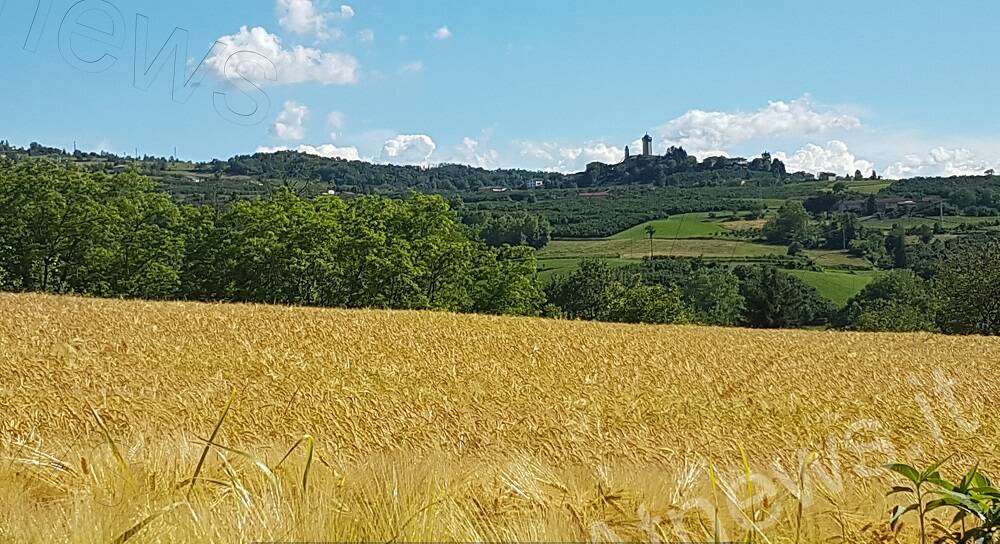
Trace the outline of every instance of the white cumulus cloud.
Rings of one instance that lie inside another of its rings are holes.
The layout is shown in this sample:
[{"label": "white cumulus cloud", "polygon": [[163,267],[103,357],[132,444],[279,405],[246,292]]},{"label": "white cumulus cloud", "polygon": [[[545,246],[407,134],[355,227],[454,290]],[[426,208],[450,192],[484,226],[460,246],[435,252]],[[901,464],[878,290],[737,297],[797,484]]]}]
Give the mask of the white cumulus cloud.
[{"label": "white cumulus cloud", "polygon": [[607,164],[618,164],[624,159],[624,148],[619,148],[600,141],[594,141],[581,144],[569,144],[554,142],[518,141],[520,155],[533,168],[540,168],[547,171],[566,172],[576,172],[584,170],[587,164],[594,162],[601,162]]},{"label": "white cumulus cloud", "polygon": [[309,108],[293,101],[288,101],[284,103],[284,108],[277,118],[272,128],[273,133],[280,139],[289,140],[301,140],[305,138],[305,121],[309,114]]},{"label": "white cumulus cloud", "polygon": [[[222,79],[227,79],[237,74],[253,75],[255,83],[260,85],[273,84],[285,85],[314,82],[326,85],[346,85],[358,83],[360,63],[350,54],[324,52],[319,49],[297,46],[288,49],[284,47],[280,38],[261,27],[248,28],[244,25],[238,33],[218,38],[223,47],[216,49],[215,53],[206,60],[206,64]],[[268,63],[273,67],[274,82],[260,76],[271,72]]]},{"label": "white cumulus cloud", "polygon": [[354,147],[338,147],[332,144],[325,144],[320,146],[302,145],[295,148],[291,148],[284,146],[269,147],[263,146],[257,148],[256,153],[276,153],[282,151],[295,151],[306,154],[327,158],[335,158],[353,161],[359,161],[361,159],[358,149]]},{"label": "white cumulus cloud", "polygon": [[829,172],[839,175],[852,174],[859,170],[866,176],[870,176],[875,167],[872,162],[858,158],[849,148],[847,144],[841,141],[833,140],[822,146],[815,144],[806,145],[791,155],[781,152],[775,153],[774,157],[785,163],[787,170],[791,172],[804,171],[812,173]]},{"label": "white cumulus cloud", "polygon": [[430,136],[421,134],[410,135],[406,134],[400,134],[386,140],[383,145],[380,154],[380,158],[382,162],[400,165],[409,165],[430,166],[431,158],[437,148],[437,144]]},{"label": "white cumulus cloud", "polygon": [[321,37],[325,35],[327,30],[327,20],[329,15],[320,11],[312,0],[277,0],[277,11],[281,28],[289,32],[301,35],[313,34]]},{"label": "white cumulus cloud", "polygon": [[966,148],[951,148],[939,146],[924,154],[908,154],[901,159],[889,165],[884,173],[885,177],[892,179],[897,179],[915,177],[982,175],[987,169],[1000,170],[1000,161],[991,161],[980,158],[974,151]]},{"label": "white cumulus cloud", "polygon": [[498,150],[492,149],[484,148],[481,142],[469,137],[465,137],[460,145],[451,148],[441,162],[461,164],[488,169],[493,169],[498,167],[500,156]]},{"label": "white cumulus cloud", "polygon": [[452,33],[448,26],[444,26],[437,29],[433,34],[433,38],[437,40],[446,40],[452,37]]},{"label": "white cumulus cloud", "polygon": [[670,145],[680,146],[697,156],[728,155],[731,146],[745,142],[767,138],[786,137],[819,134],[834,130],[850,130],[862,127],[862,121],[853,114],[833,108],[819,106],[807,95],[799,99],[790,101],[772,101],[767,106],[752,112],[732,112],[692,110],[668,122],[659,129],[660,136]]},{"label": "white cumulus cloud", "polygon": [[339,11],[333,12],[322,10],[314,0],[277,0],[276,8],[281,28],[289,32],[300,35],[311,35],[321,39],[331,38],[331,33],[339,37],[341,33],[338,29],[330,30],[329,23],[336,20],[345,20],[354,17],[355,13],[352,7],[348,5],[341,5]]}]

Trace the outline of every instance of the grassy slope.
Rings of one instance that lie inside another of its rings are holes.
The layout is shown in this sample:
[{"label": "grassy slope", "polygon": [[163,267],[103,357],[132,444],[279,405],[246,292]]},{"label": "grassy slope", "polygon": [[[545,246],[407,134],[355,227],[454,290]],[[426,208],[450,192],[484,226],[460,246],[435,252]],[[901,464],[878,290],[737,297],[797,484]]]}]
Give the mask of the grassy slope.
[{"label": "grassy slope", "polygon": [[657,230],[653,238],[664,239],[675,239],[709,237],[723,233],[727,230],[718,220],[710,219],[708,213],[694,213],[674,216],[668,219],[653,221],[641,224],[610,237],[615,240],[648,240],[648,235],[646,231],[647,226],[652,226]]},{"label": "grassy slope", "polygon": [[825,268],[860,269],[871,269],[870,263],[863,258],[852,255],[845,251],[837,250],[805,250],[804,254],[809,257],[817,264]]},{"label": "grassy slope", "polygon": [[819,293],[839,306],[844,306],[854,296],[875,279],[875,272],[859,272],[855,273],[828,271],[820,272],[797,270],[790,270],[789,273],[799,278],[816,289]]},{"label": "grassy slope", "polygon": [[[777,521],[764,527],[769,541],[792,542],[796,503],[779,483],[798,471],[798,452],[820,451],[824,470],[837,458],[841,484],[804,506],[805,543],[846,535],[850,541],[873,541],[866,532],[885,527],[887,480],[864,475],[856,467],[876,468],[891,459],[924,462],[957,452],[995,472],[1000,413],[981,401],[999,394],[997,383],[981,378],[1000,372],[1000,339],[906,335],[633,326],[424,313],[134,302],[5,295],[0,296],[0,384],[15,384],[0,395],[0,433],[8,437],[31,437],[30,447],[0,442],[0,522],[5,540],[33,542],[60,540],[107,542],[150,514],[169,507],[135,541],[341,540],[380,541],[481,540],[588,541],[597,526],[630,541],[643,538],[642,511],[666,520],[684,504],[712,500],[706,461],[711,458],[727,487],[740,494],[740,447],[746,450],[753,470],[775,487],[757,484]],[[202,449],[196,437],[209,434],[234,386],[240,392],[215,441],[258,455],[278,475],[274,483],[240,454],[215,449],[188,504],[174,483],[190,477]],[[305,431],[316,437],[315,458],[304,489],[305,450],[296,450],[280,471],[275,463]],[[100,411],[133,476],[130,484],[86,407]],[[661,527],[663,540],[710,540],[691,519],[692,537],[667,521]],[[915,395],[926,394],[938,411],[939,436],[931,432]],[[731,540],[744,540],[737,513],[724,508],[719,521]],[[957,410],[980,426],[978,434],[963,433],[947,412]],[[943,406],[932,392],[945,381],[954,385],[955,400]],[[836,523],[829,514],[832,503],[853,513]],[[818,466],[807,469],[808,481],[818,481]],[[862,445],[882,443],[878,452]]]},{"label": "grassy slope", "polygon": [[[538,277],[541,282],[546,283],[556,276],[569,274],[576,270],[583,258],[571,258],[542,258],[538,260]],[[634,260],[608,258],[603,260],[614,267],[622,267],[635,264]]]}]

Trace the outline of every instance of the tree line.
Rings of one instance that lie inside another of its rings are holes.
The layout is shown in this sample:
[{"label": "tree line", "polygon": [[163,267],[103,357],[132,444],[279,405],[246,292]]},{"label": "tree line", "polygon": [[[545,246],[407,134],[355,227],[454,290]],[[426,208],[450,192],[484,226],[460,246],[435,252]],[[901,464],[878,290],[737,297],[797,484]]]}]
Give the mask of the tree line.
[{"label": "tree line", "polygon": [[439,309],[450,311],[534,315],[541,306],[543,293],[536,280],[534,252],[528,247],[490,247],[469,235],[442,197],[417,195],[403,201],[368,195],[347,201],[336,197],[303,198],[281,189],[268,198],[238,202],[224,210],[176,204],[168,195],[155,190],[154,183],[132,171],[112,176],[46,161],[0,161],[0,285],[4,290],[145,298],[274,303],[359,308]]}]

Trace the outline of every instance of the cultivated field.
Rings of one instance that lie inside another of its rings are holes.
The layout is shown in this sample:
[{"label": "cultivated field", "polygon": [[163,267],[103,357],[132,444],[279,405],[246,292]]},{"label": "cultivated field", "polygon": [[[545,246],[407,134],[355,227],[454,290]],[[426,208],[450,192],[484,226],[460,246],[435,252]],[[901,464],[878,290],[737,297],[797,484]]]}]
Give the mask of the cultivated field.
[{"label": "cultivated field", "polygon": [[[658,256],[703,257],[709,259],[745,257],[778,256],[787,254],[787,248],[735,240],[715,239],[653,239],[653,253]],[[555,240],[538,253],[539,258],[598,257],[606,257],[639,260],[650,255],[650,245],[648,240],[607,239],[599,240]]]},{"label": "cultivated field", "polygon": [[702,212],[672,216],[668,219],[647,222],[626,230],[611,237],[615,240],[648,240],[647,228],[651,226],[655,229],[654,238],[665,239],[703,238],[724,234],[729,230],[721,220],[710,218],[710,214]]},{"label": "cultivated field", "polygon": [[[403,312],[314,310],[273,307],[103,301],[56,297],[2,295],[0,304],[0,542],[154,542],[524,540],[746,541],[765,542],[889,542],[885,492],[891,481],[879,467],[889,460],[923,462],[956,453],[947,472],[975,463],[996,474],[999,414],[984,401],[1000,395],[1000,340],[935,336],[632,326]],[[912,527],[903,531],[902,541],[913,541]]]},{"label": "cultivated field", "polygon": [[839,307],[846,306],[850,299],[856,295],[876,279],[876,273],[872,271],[864,272],[838,272],[834,271],[820,272],[801,270],[789,270],[787,272],[815,288],[819,294],[829,299]]}]

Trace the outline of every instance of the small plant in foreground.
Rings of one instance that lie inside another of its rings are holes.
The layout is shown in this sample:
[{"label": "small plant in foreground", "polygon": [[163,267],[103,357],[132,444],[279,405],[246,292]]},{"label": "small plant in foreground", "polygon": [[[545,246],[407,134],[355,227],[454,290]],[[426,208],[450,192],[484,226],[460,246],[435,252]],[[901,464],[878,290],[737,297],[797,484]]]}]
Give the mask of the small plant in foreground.
[{"label": "small plant in foreground", "polygon": [[1000,542],[1000,490],[993,486],[989,478],[976,467],[967,472],[960,482],[956,484],[944,479],[938,471],[944,460],[922,471],[905,464],[887,464],[886,468],[905,477],[913,485],[894,486],[889,495],[907,493],[916,497],[916,502],[909,505],[900,505],[893,509],[890,524],[895,531],[899,526],[901,519],[910,512],[915,512],[919,515],[921,542],[925,544],[927,536],[927,515],[933,511],[945,508],[957,510],[949,525],[936,521],[931,522],[944,535],[937,539],[936,543],[979,544],[994,544]]},{"label": "small plant in foreground", "polygon": [[910,512],[916,512],[919,518],[921,543],[926,543],[926,514],[940,506],[939,501],[931,501],[925,500],[928,494],[925,486],[942,481],[938,470],[944,461],[934,464],[922,471],[905,464],[891,464],[884,467],[904,477],[913,485],[894,486],[889,495],[904,493],[910,494],[916,498],[916,502],[908,505],[898,505],[894,509],[890,520],[890,524],[894,531],[898,528],[903,517]]}]

